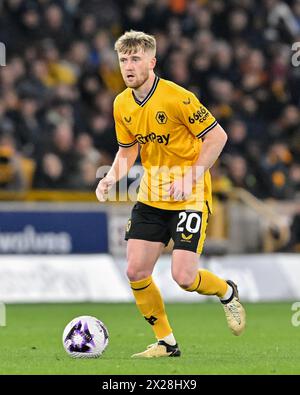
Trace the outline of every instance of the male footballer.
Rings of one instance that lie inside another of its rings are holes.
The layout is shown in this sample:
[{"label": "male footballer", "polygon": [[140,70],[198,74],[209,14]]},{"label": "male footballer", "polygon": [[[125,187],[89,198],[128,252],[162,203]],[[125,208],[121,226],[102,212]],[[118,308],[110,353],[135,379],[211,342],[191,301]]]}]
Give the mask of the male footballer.
[{"label": "male footballer", "polygon": [[126,232],[127,248],[127,274],[137,307],[147,322],[153,329],[156,341],[141,352],[132,356],[137,358],[174,357],[180,356],[181,352],[169,322],[161,294],[152,277],[154,267],[165,246],[173,239],[171,270],[173,279],[183,290],[204,295],[214,295],[218,297],[224,309],[228,325],[234,335],[240,335],[244,331],[246,321],[244,308],[240,303],[236,284],[230,280],[225,280],[206,270],[198,268],[199,260],[203,247],[208,219],[212,211],[212,201],[211,180],[209,170],[220,155],[227,139],[226,133],[213,116],[199,101],[193,93],[172,82],[158,77],[154,71],[156,63],[156,42],[154,37],[143,32],[131,31],[122,35],[115,44],[122,76],[127,87],[114,101],[114,117],[119,148],[110,171],[99,183],[96,192],[99,201],[105,201],[111,187],[126,175],[135,162],[139,152],[144,170],[136,203],[133,208]]}]

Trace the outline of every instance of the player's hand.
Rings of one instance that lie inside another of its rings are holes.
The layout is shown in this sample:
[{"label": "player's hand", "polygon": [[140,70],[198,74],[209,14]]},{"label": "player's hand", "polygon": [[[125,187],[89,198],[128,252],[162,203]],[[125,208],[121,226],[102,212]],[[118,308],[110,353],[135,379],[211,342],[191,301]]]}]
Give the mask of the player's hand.
[{"label": "player's hand", "polygon": [[109,191],[114,184],[116,182],[114,177],[112,176],[107,176],[100,180],[96,189],[96,195],[99,201],[102,202],[106,201],[108,194]]},{"label": "player's hand", "polygon": [[173,197],[173,199],[178,201],[183,200],[185,200],[189,198],[192,192],[192,188],[193,188],[192,182],[184,178],[182,178],[172,182],[170,186],[169,193],[170,197]]}]

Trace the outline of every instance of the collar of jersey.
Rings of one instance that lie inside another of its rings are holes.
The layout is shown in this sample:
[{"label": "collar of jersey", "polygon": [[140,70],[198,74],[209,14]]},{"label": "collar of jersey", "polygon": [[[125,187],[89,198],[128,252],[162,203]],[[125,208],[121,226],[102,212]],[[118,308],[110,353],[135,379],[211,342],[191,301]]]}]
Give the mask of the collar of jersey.
[{"label": "collar of jersey", "polygon": [[135,101],[141,107],[145,105],[146,103],[151,97],[154,93],[158,84],[160,78],[157,76],[155,76],[155,79],[151,89],[150,90],[146,97],[141,101],[137,99],[135,95],[133,90],[132,89],[132,94]]}]

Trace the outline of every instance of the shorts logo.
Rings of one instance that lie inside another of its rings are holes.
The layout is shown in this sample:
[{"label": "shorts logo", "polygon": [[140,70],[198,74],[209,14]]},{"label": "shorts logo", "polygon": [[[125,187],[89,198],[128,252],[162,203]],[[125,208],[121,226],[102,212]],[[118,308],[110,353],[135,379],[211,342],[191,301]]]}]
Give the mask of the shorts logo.
[{"label": "shorts logo", "polygon": [[156,118],[157,122],[160,124],[166,124],[167,120],[168,119],[166,114],[164,113],[166,112],[160,111],[158,113],[157,111]]},{"label": "shorts logo", "polygon": [[192,237],[193,235],[191,234],[187,236],[183,233],[181,233],[182,240],[180,241],[191,242]]},{"label": "shorts logo", "polygon": [[130,123],[132,118],[131,117],[130,115],[128,118],[124,116],[124,120],[128,123]]},{"label": "shorts logo", "polygon": [[191,101],[189,97],[187,100],[183,100],[183,104],[187,105],[191,103]]},{"label": "shorts logo", "polygon": [[131,219],[129,219],[126,226],[126,232],[130,232],[129,231],[131,227]]}]

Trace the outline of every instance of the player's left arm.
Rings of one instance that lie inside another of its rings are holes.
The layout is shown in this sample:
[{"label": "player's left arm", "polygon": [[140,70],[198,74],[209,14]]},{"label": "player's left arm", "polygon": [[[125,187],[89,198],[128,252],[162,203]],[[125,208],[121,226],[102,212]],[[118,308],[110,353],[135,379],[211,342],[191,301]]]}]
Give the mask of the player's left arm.
[{"label": "player's left arm", "polygon": [[205,171],[211,168],[220,155],[227,140],[227,135],[223,128],[218,123],[214,117],[206,107],[201,104],[195,96],[191,94],[188,99],[180,101],[178,107],[178,115],[179,119],[195,137],[202,140],[202,146],[198,157],[189,171],[185,175],[183,180],[174,181],[171,186],[170,191],[171,195],[176,199],[185,199],[191,194],[193,187],[198,180],[204,176]]},{"label": "player's left arm", "polygon": [[202,139],[203,142],[201,150],[197,160],[186,174],[182,180],[178,180],[173,182],[170,188],[170,195],[174,197],[174,199],[178,200],[182,200],[187,198],[191,195],[193,187],[197,182],[200,178],[204,176],[205,171],[211,168],[220,155],[226,143],[227,139],[227,135],[223,128],[217,123]]},{"label": "player's left arm", "polygon": [[211,168],[220,155],[226,143],[227,139],[227,134],[218,122],[210,131],[203,136],[202,141],[202,147],[199,155],[197,160],[194,164],[191,169],[192,175],[192,181],[194,185],[205,171]]}]

